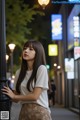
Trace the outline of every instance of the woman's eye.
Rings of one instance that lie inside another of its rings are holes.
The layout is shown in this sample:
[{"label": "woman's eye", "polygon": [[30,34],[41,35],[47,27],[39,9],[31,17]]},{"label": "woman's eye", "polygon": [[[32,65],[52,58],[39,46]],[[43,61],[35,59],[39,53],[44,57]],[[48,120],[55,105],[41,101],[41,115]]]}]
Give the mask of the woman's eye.
[{"label": "woman's eye", "polygon": [[28,48],[31,50],[33,50],[33,48]]},{"label": "woman's eye", "polygon": [[23,50],[26,50],[28,48],[24,47]]},{"label": "woman's eye", "polygon": [[31,50],[35,50],[31,47],[24,47],[23,50],[28,50],[26,49]]}]

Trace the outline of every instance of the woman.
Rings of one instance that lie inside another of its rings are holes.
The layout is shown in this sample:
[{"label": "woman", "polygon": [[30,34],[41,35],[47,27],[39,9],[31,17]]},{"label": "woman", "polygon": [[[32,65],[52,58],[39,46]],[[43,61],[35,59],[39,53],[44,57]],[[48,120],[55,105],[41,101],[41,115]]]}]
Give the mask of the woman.
[{"label": "woman", "polygon": [[22,62],[21,67],[16,73],[14,87],[14,92],[8,87],[4,86],[3,90],[2,88],[3,93],[7,95],[14,101],[20,101],[22,104],[22,106],[19,117],[19,120],[52,120],[51,117],[50,111],[48,103],[48,98],[47,94],[48,86],[48,75],[47,70],[45,64],[46,66],[45,55],[44,50],[42,44],[38,41],[32,40],[28,40],[24,45],[22,53]]}]

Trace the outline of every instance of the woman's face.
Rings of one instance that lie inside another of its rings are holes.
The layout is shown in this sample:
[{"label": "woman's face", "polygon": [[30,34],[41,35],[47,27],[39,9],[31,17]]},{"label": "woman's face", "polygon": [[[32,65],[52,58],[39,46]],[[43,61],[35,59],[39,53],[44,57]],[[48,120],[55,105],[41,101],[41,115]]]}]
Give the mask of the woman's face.
[{"label": "woman's face", "polygon": [[35,57],[36,52],[35,52],[34,48],[30,46],[31,47],[24,47],[23,49],[22,56],[24,60],[29,61],[33,61]]}]

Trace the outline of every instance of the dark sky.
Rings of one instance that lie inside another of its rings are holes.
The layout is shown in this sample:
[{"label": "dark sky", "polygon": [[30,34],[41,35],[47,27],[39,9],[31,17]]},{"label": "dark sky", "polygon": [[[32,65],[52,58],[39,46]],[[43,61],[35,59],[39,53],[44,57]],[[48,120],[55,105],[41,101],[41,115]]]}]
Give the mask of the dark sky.
[{"label": "dark sky", "polygon": [[[43,10],[42,6],[38,5],[40,6],[39,9],[45,13],[45,20],[49,20],[50,19],[50,15],[53,14],[54,14],[58,13],[61,6],[61,4],[52,4],[51,0],[50,1],[50,3],[46,6],[44,10]],[[31,8],[34,4],[39,4],[38,1],[39,0],[24,0],[25,3],[30,5]]]},{"label": "dark sky", "polygon": [[[47,13],[58,13],[58,12],[60,8],[61,4],[52,4],[51,0],[50,1],[50,2],[46,7],[44,11]],[[38,4],[38,0],[24,0],[25,3],[31,5],[29,6],[33,6],[33,4]],[[42,9],[42,6],[40,6],[40,9]]]}]

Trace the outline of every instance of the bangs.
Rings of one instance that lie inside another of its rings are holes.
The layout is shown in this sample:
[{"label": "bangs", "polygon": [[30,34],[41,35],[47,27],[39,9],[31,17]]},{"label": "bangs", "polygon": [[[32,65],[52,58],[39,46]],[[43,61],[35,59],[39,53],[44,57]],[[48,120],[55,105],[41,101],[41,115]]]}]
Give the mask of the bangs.
[{"label": "bangs", "polygon": [[27,41],[24,45],[23,49],[27,47],[32,48],[35,50],[36,48],[36,46],[34,42],[32,41]]}]

